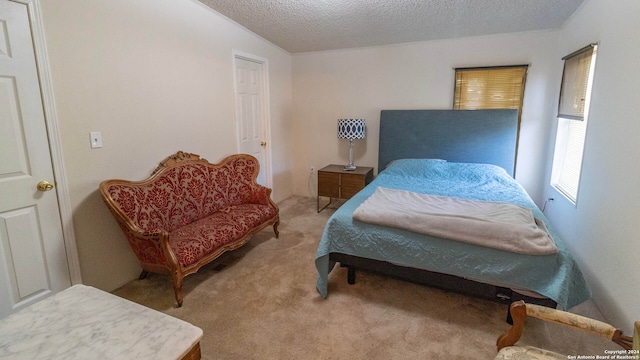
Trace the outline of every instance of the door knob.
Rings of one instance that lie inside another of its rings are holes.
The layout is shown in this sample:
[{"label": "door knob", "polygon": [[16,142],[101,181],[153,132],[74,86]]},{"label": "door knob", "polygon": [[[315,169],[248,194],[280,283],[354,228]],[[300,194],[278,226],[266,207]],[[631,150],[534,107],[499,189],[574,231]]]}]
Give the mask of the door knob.
[{"label": "door knob", "polygon": [[265,147],[267,143],[264,141],[263,141],[259,144],[264,147],[264,145]]},{"label": "door knob", "polygon": [[54,188],[53,184],[50,183],[44,180],[42,181],[40,181],[37,185],[37,189],[40,191],[49,191],[53,189]]}]

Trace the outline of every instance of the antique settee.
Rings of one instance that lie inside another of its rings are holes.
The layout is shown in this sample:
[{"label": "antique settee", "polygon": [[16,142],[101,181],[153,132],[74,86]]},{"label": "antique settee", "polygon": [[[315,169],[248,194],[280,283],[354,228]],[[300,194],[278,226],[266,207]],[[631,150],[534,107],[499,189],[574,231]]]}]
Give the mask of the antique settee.
[{"label": "antique settee", "polygon": [[278,238],[279,209],[270,197],[271,189],[257,184],[256,180],[259,170],[259,162],[252,156],[244,154],[230,155],[217,164],[212,164],[197,155],[180,151],[162,161],[149,178],[143,181],[111,180],[102,181],[99,188],[101,196],[123,231],[142,268],[141,279],[151,272],[171,275],[178,307],[183,303],[182,286],[183,278],[230,250],[238,248],[246,243],[253,235],[271,224]]}]

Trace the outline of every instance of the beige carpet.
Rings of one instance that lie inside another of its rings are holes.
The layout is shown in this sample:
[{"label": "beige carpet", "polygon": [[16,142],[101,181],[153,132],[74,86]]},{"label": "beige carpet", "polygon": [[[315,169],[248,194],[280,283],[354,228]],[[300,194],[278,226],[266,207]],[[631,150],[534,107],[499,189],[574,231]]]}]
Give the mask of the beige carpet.
[{"label": "beige carpet", "polygon": [[[328,209],[316,214],[316,198],[292,197],[280,203],[281,214],[280,239],[275,239],[271,228],[265,229],[242,248],[227,254],[184,280],[184,307],[176,308],[171,282],[167,277],[151,274],[144,280],[135,280],[116,290],[115,294],[189,322],[203,329],[204,335],[201,344],[204,359],[491,359],[496,355],[495,340],[509,326],[505,321],[506,309],[503,305],[359,271],[356,285],[347,285],[346,270],[337,266],[330,275],[329,297],[322,299],[316,290],[315,254],[325,223],[334,210]],[[536,319],[529,319],[521,342],[573,355],[604,354],[604,349],[616,349],[615,344],[562,327],[546,324]],[[571,311],[602,319],[591,302],[586,302]]]}]

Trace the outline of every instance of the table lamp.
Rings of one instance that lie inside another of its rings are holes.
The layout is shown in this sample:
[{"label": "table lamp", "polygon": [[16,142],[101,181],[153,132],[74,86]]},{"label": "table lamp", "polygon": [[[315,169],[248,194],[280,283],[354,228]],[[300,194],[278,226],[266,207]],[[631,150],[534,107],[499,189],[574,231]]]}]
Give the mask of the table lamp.
[{"label": "table lamp", "polygon": [[353,139],[365,139],[365,119],[338,119],[338,139],[349,139],[349,162],[344,168],[344,170],[351,171],[355,170],[357,168],[353,163]]}]

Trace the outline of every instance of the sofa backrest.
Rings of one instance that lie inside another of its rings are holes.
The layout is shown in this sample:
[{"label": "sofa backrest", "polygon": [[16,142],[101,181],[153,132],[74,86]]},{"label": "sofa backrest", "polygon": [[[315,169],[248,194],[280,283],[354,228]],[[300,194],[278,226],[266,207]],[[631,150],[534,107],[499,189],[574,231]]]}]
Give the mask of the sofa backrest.
[{"label": "sofa backrest", "polygon": [[108,180],[101,183],[100,190],[104,200],[117,217],[122,217],[122,221],[130,221],[145,232],[160,229],[171,231],[231,206],[250,202],[251,194],[256,186],[255,180],[259,170],[259,163],[254,157],[244,154],[232,155],[224,159],[218,164],[212,164],[194,154],[176,161],[175,155],[164,160],[149,178],[142,181]]}]

